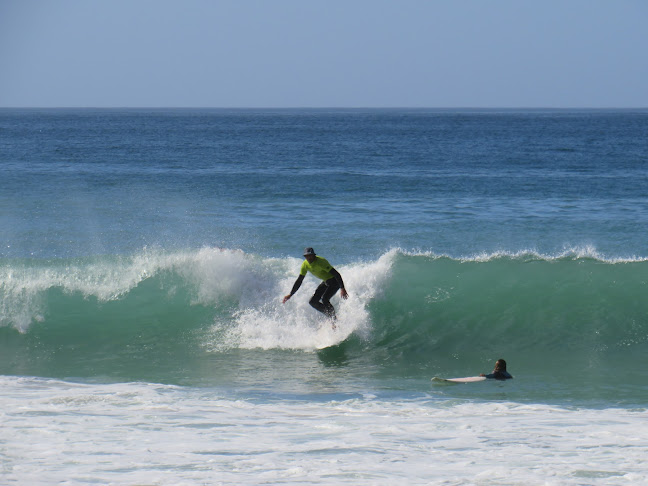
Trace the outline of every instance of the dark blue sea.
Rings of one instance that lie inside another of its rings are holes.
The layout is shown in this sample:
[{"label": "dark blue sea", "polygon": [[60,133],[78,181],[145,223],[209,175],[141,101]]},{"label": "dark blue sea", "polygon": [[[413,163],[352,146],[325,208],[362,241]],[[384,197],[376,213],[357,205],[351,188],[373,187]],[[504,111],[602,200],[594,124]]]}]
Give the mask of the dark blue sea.
[{"label": "dark blue sea", "polygon": [[[648,336],[648,110],[258,109],[0,109],[0,384],[0,481],[4,484],[394,484],[639,484],[648,480],[643,458],[648,449],[646,360]],[[298,275],[304,247],[312,247],[342,274],[350,297],[332,301],[338,312],[337,330],[307,303],[319,281],[310,274],[290,302],[280,303]],[[431,379],[470,376],[491,372],[496,359],[505,358],[514,380],[453,384]]]}]

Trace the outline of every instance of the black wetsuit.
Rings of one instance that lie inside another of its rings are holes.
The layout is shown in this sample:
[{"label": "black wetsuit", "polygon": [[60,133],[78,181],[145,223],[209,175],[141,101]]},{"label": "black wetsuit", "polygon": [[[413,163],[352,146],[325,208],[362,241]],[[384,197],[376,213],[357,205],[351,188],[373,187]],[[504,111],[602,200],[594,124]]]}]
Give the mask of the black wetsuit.
[{"label": "black wetsuit", "polygon": [[334,307],[330,302],[330,300],[341,287],[341,278],[337,272],[337,276],[322,282],[315,291],[309,302],[312,307],[328,316],[330,318],[335,319],[336,315]]},{"label": "black wetsuit", "polygon": [[485,375],[486,378],[493,379],[501,380],[512,379],[513,377],[506,371],[494,371],[493,373]]}]

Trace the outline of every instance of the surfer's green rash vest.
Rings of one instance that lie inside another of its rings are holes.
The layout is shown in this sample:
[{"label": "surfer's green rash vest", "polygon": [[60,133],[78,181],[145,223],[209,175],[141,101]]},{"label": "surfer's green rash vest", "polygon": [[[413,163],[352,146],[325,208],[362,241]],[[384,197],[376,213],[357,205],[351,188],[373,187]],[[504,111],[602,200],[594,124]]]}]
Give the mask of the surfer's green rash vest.
[{"label": "surfer's green rash vest", "polygon": [[332,266],[326,259],[316,255],[314,262],[310,263],[305,259],[302,265],[300,271],[300,275],[305,276],[309,270],[313,275],[322,280],[329,280],[335,276],[330,272],[333,268]]}]

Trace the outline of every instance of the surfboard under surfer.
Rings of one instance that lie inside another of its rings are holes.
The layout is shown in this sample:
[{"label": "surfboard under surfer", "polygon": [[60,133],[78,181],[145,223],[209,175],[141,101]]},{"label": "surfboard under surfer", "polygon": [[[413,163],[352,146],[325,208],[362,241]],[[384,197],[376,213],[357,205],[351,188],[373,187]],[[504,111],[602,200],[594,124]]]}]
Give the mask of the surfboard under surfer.
[{"label": "surfboard under surfer", "polygon": [[[344,283],[340,274],[324,257],[317,256],[312,247],[306,247],[303,255],[305,260],[302,264],[299,275],[296,280],[290,293],[284,297],[282,303],[287,302],[297,291],[300,287],[308,271],[323,281],[315,291],[309,302],[311,306],[333,320],[336,320],[336,312],[330,300],[340,289],[340,296],[344,299],[348,299],[348,294],[345,288]],[[337,328],[333,323],[333,329]]]}]

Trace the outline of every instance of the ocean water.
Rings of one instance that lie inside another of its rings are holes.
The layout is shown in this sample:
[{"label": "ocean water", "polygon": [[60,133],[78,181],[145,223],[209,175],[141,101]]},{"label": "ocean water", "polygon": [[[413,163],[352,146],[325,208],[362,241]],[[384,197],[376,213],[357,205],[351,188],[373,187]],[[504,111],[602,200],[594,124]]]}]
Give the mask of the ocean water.
[{"label": "ocean water", "polygon": [[[0,484],[153,484],[511,484],[642,484],[648,481],[647,375],[648,312],[648,110],[79,110],[1,109],[0,118]],[[307,303],[318,282],[310,274],[294,298],[281,304],[296,278],[305,246],[312,246],[342,273],[350,298],[332,300],[339,314],[336,330]],[[456,385],[431,380],[435,377],[471,376],[490,371],[497,358],[505,358],[515,379]]]}]

